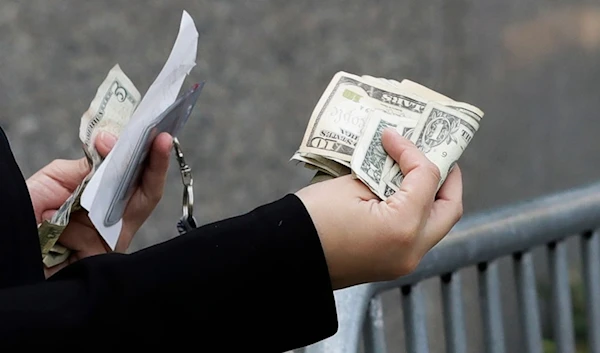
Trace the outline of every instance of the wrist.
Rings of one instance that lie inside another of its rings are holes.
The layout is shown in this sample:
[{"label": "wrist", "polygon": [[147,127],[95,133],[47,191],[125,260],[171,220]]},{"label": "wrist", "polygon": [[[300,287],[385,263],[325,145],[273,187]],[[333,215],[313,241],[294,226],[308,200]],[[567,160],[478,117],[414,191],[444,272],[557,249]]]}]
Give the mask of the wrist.
[{"label": "wrist", "polygon": [[338,255],[339,244],[336,243],[335,238],[331,236],[332,232],[328,228],[327,223],[323,216],[327,214],[326,210],[322,210],[323,206],[319,201],[317,196],[310,187],[305,187],[294,194],[300,199],[309,215],[319,239],[327,267],[331,283],[334,290],[347,287],[349,281],[345,278],[337,260]]}]

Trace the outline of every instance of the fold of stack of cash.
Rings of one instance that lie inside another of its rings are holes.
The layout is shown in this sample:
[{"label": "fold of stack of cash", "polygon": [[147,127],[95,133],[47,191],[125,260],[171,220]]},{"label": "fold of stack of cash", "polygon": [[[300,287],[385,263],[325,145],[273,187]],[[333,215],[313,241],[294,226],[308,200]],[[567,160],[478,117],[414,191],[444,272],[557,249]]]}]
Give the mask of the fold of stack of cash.
[{"label": "fold of stack of cash", "polygon": [[380,199],[385,200],[399,189],[403,176],[399,166],[386,152],[382,145],[382,133],[387,128],[392,128],[411,141],[439,168],[442,179],[439,188],[474,136],[484,114],[479,108],[469,104],[456,101],[417,83],[408,80],[398,81],[368,76],[359,76],[339,71],[327,87],[313,111],[300,147],[291,159],[303,163],[307,167],[334,177],[351,174],[370,188]]},{"label": "fold of stack of cash", "polygon": [[83,144],[83,149],[91,167],[91,171],[73,193],[49,220],[44,220],[38,227],[38,232],[42,253],[43,262],[46,267],[52,267],[63,262],[68,258],[70,251],[57,242],[60,236],[68,224],[72,213],[81,209],[80,198],[88,183],[104,159],[99,154],[95,147],[94,141],[100,132],[108,132],[118,137],[128,122],[141,99],[141,95],[135,86],[117,64],[113,67],[97,90],[96,94],[88,109],[81,117],[79,136]]}]

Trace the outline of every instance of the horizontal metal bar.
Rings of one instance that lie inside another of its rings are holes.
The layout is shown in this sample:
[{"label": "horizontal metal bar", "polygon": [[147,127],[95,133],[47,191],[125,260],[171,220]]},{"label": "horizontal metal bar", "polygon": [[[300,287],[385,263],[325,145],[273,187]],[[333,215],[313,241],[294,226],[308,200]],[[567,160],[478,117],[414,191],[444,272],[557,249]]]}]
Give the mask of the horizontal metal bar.
[{"label": "horizontal metal bar", "polygon": [[[600,182],[588,186],[580,187],[493,210],[482,212],[465,217],[441,242],[426,254],[415,271],[394,281],[369,283],[335,292],[339,324],[339,331],[332,337],[308,347],[307,353],[327,352],[336,353],[347,353],[356,352],[358,348],[358,338],[362,329],[370,298],[381,291],[406,286],[465,267],[491,262],[497,258],[560,240],[569,235],[579,233],[584,230],[598,228],[600,224]],[[482,310],[487,310],[490,320],[487,324],[494,325],[493,335],[487,338],[494,349],[487,352],[501,353],[505,352],[502,325],[495,321],[495,312],[499,312],[501,307],[495,265],[489,265],[486,270],[480,272],[480,283]],[[592,274],[597,274],[598,269],[591,268]]]},{"label": "horizontal metal bar", "polygon": [[542,344],[542,339],[539,312],[539,308],[537,298],[536,282],[532,256],[530,252],[516,255],[514,259],[514,272],[516,284],[519,309],[523,340],[525,347],[524,353],[543,353]]},{"label": "horizontal metal bar", "polygon": [[594,229],[600,226],[600,182],[593,185],[538,198],[533,200],[470,216],[457,224],[448,236],[426,254],[415,271],[408,275],[393,281],[375,283],[373,291],[378,292],[392,288],[408,285],[461,268],[491,261],[497,258],[519,252],[565,238],[567,236],[588,229]]},{"label": "horizontal metal bar", "polygon": [[562,241],[548,245],[548,259],[550,276],[551,294],[551,302],[552,308],[550,311],[552,316],[553,334],[558,353],[567,352],[575,352],[573,321],[571,302],[571,297],[566,243]]},{"label": "horizontal metal bar", "polygon": [[600,353],[600,234],[597,232],[588,232],[582,236],[581,242],[583,265],[583,282],[585,290],[585,296],[587,319],[588,347],[589,353]]},{"label": "horizontal metal bar", "polygon": [[466,353],[467,351],[464,312],[462,297],[460,274],[458,272],[442,276],[442,292],[444,311],[443,315],[444,319],[444,325],[446,337],[446,345],[448,353]]},{"label": "horizontal metal bar", "polygon": [[500,287],[497,263],[493,262],[492,263],[480,264],[478,267],[479,296],[482,315],[484,340],[487,353],[505,353],[504,330],[502,318],[502,309],[500,291]]}]

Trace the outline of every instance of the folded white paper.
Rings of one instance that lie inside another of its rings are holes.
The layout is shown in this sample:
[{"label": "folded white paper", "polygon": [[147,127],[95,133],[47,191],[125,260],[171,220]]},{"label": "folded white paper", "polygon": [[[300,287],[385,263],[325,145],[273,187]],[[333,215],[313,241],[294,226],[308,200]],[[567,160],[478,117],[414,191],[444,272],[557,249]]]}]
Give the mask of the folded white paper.
[{"label": "folded white paper", "polygon": [[185,10],[182,16],[178,35],[168,59],[160,73],[143,98],[127,125],[122,132],[116,144],[89,182],[81,198],[81,206],[88,210],[91,221],[110,247],[114,250],[122,229],[122,219],[111,225],[105,224],[105,219],[111,205],[120,187],[124,180],[128,165],[132,162],[136,143],[153,120],[166,109],[176,100],[186,76],[194,66],[197,53],[198,33],[193,20]]}]

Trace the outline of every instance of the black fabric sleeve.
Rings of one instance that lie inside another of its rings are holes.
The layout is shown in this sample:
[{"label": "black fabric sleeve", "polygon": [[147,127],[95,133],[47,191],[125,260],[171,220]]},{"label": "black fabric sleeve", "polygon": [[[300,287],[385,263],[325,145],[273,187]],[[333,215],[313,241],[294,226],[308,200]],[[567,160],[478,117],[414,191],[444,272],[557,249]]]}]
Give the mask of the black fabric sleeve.
[{"label": "black fabric sleeve", "polygon": [[41,259],[41,251],[33,208],[28,190],[23,176],[12,153],[9,142],[0,126],[0,249],[4,249],[0,255],[0,290],[7,287],[30,284],[44,280],[44,274]]},{"label": "black fabric sleeve", "polygon": [[84,259],[64,269],[47,281],[37,284],[0,290],[0,340],[3,344],[19,343],[21,347],[42,343],[48,347],[64,338],[66,342],[89,342],[96,348],[102,345],[134,344],[138,348],[144,346],[185,347],[200,351],[227,352],[239,349],[261,352],[279,352],[307,345],[331,336],[337,329],[337,315],[327,266],[319,238],[309,215],[301,201],[291,194],[277,201],[260,207],[244,215],[207,225],[187,234],[132,254],[107,254]]}]

